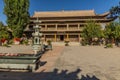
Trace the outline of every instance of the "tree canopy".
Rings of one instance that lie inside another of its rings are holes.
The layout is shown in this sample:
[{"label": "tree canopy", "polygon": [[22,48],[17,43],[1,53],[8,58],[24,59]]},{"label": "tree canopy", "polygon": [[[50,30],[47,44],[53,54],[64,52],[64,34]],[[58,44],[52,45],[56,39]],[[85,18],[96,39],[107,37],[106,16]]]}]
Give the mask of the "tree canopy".
[{"label": "tree canopy", "polygon": [[104,31],[106,38],[110,39],[114,38],[112,39],[120,39],[120,27],[119,23],[115,22],[112,22],[106,26]]},{"label": "tree canopy", "polygon": [[119,21],[120,24],[120,3],[119,1],[119,5],[111,7],[110,11],[109,9],[110,13],[110,17],[118,17]]},{"label": "tree canopy", "polygon": [[89,44],[93,43],[92,42],[91,43],[92,39],[99,38],[103,37],[103,33],[102,28],[99,24],[92,20],[88,20],[90,21],[87,21],[87,23],[84,29],[83,30],[82,36],[88,43]]},{"label": "tree canopy", "polygon": [[8,39],[9,35],[8,31],[7,30],[6,26],[4,26],[4,25],[1,21],[0,23],[0,39],[5,38],[3,39]]},{"label": "tree canopy", "polygon": [[100,25],[96,23],[94,23],[96,22],[91,20],[89,21],[88,21],[84,29],[83,30],[83,37],[86,38],[93,38],[97,37],[98,38],[102,36],[103,34],[102,33],[102,29]]},{"label": "tree canopy", "polygon": [[29,7],[29,0],[4,0],[5,5],[4,8],[4,13],[7,17],[7,23],[8,27],[12,30],[12,35],[15,37],[21,37],[24,29],[28,23],[29,21],[29,11],[28,13]]},{"label": "tree canopy", "polygon": [[114,33],[116,24],[112,22],[113,23],[111,23],[107,25],[106,26],[104,31],[105,37],[110,39],[114,38]]},{"label": "tree canopy", "polygon": [[115,39],[117,39],[118,41],[118,38],[120,42],[120,25],[118,25],[115,27],[114,36],[115,34]]}]

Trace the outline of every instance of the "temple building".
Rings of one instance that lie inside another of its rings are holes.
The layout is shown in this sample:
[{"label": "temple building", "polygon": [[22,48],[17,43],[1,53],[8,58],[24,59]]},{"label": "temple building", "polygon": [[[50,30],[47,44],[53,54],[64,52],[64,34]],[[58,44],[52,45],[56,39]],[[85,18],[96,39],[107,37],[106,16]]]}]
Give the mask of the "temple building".
[{"label": "temple building", "polygon": [[[109,12],[108,12],[101,14],[97,14],[93,11],[95,10],[81,10],[79,11],[56,11],[40,12],[34,12],[33,17],[32,15],[30,19],[30,23],[29,25],[26,29],[25,32],[26,32],[28,36],[30,36],[33,30],[33,25],[34,27],[37,23],[40,27],[41,25],[41,32],[43,33],[43,37],[45,41],[49,40],[56,41],[54,42],[58,41],[62,41],[66,40],[73,41],[80,41],[81,39],[81,34],[83,29],[87,22],[87,20],[93,20],[97,23],[101,25],[101,27],[106,27],[104,26],[114,20],[114,18],[107,18],[107,17],[109,14]],[[39,22],[35,22],[38,18]]]}]

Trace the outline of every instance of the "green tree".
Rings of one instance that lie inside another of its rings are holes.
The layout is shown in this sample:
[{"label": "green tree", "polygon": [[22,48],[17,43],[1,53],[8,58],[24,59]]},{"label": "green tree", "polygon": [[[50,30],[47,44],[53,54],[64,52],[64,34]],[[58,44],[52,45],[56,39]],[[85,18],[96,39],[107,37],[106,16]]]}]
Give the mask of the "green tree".
[{"label": "green tree", "polygon": [[110,16],[113,17],[118,17],[119,19],[119,23],[120,21],[120,3],[119,1],[119,5],[111,7],[110,12]]},{"label": "green tree", "polygon": [[116,24],[114,34],[116,42],[120,42],[120,24]]},{"label": "green tree", "polygon": [[120,27],[119,23],[113,22],[112,22],[106,26],[104,32],[105,36],[109,43],[113,43],[114,41],[119,39],[120,37]]},{"label": "green tree", "polygon": [[95,38],[99,38],[103,37],[103,32],[101,26],[94,21],[90,20],[91,21],[88,21],[84,29],[83,30],[82,36],[87,42],[88,40],[89,45],[90,44],[92,43],[92,39]]},{"label": "green tree", "polygon": [[8,27],[12,30],[12,34],[14,38],[17,37],[21,37],[23,33],[24,28],[25,28],[29,21],[29,11],[28,13],[29,7],[29,0],[4,0],[5,5],[4,8],[4,13],[7,17],[7,23]]},{"label": "green tree", "polygon": [[9,38],[9,32],[7,30],[6,26],[4,26],[4,25],[1,21],[0,24],[0,39],[4,39],[2,38],[7,39]]},{"label": "green tree", "polygon": [[112,22],[112,23],[109,24],[105,26],[104,33],[106,38],[110,39],[114,38],[115,24],[116,26],[116,24]]}]

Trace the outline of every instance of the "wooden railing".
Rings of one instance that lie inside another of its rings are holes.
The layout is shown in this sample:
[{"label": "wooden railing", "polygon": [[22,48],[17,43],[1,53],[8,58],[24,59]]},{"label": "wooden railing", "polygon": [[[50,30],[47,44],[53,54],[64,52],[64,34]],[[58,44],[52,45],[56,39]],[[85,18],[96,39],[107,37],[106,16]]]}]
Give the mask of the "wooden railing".
[{"label": "wooden railing", "polygon": [[67,28],[69,29],[65,28],[56,28],[58,29],[54,28],[43,28],[40,30],[45,31],[58,31],[56,30],[60,31],[58,30],[66,31],[70,31],[68,30],[73,31],[77,31],[75,30],[79,31],[78,30],[82,31],[83,29],[83,27],[79,28],[78,27],[74,28]]}]

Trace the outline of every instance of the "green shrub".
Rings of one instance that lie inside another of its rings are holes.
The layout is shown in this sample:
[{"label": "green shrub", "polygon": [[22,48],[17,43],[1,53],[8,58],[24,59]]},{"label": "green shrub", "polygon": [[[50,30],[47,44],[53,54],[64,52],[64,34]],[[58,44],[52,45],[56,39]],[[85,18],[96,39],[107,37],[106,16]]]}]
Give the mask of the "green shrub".
[{"label": "green shrub", "polygon": [[3,44],[4,47],[11,47],[7,44]]},{"label": "green shrub", "polygon": [[28,40],[26,40],[28,39],[24,40],[23,39],[22,44],[28,45]]},{"label": "green shrub", "polygon": [[85,46],[89,43],[85,40],[83,40],[80,42],[82,46]]},{"label": "green shrub", "polygon": [[106,48],[113,48],[113,46],[110,42],[109,44],[106,44]]},{"label": "green shrub", "polygon": [[12,39],[8,41],[8,44],[13,44],[13,40]]}]

